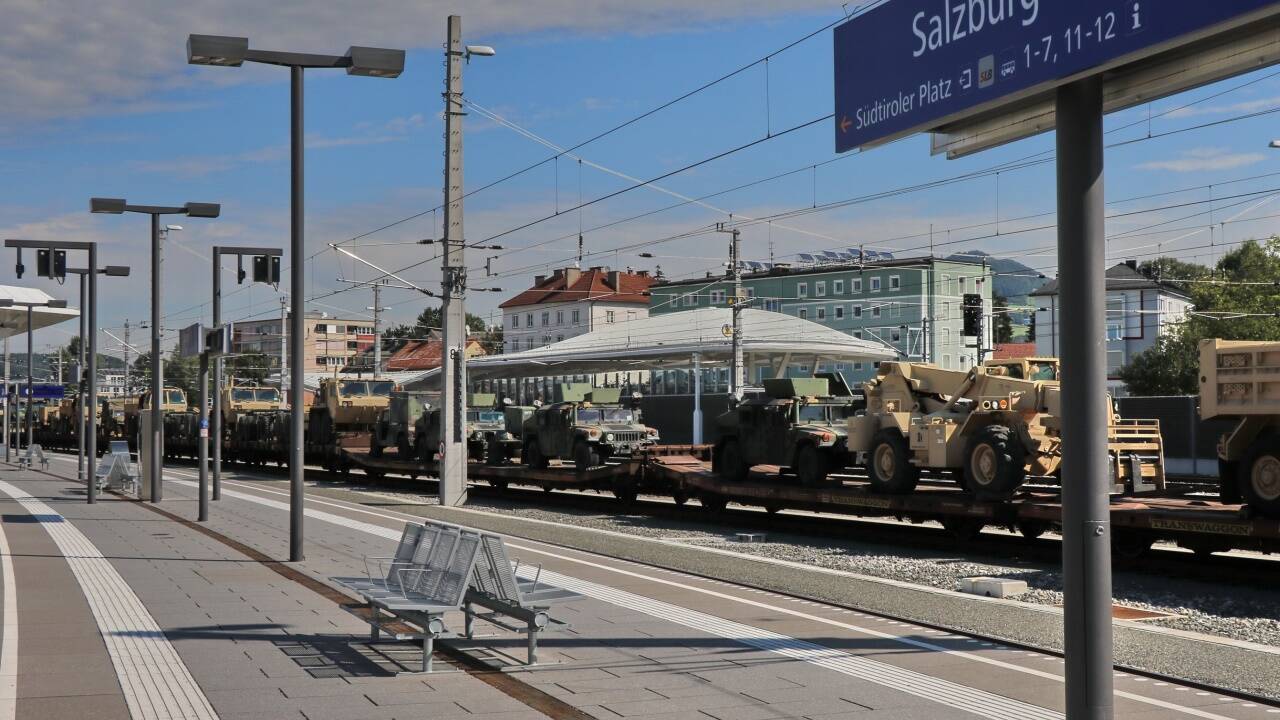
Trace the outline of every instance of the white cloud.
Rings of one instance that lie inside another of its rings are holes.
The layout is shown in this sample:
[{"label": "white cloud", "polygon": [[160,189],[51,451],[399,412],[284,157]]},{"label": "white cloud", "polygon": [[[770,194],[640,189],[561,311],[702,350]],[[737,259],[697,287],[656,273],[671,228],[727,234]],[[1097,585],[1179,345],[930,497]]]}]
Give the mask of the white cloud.
[{"label": "white cloud", "polygon": [[[375,4],[281,0],[209,0],[202,2],[174,2],[170,0],[135,0],[92,4],[43,0],[9,0],[5,4],[5,33],[0,48],[0,96],[4,96],[8,122],[173,109],[172,104],[153,101],[156,92],[242,82],[252,78],[282,78],[278,72],[262,68],[224,69],[187,66],[184,40],[189,33],[249,35],[253,46],[341,53],[351,44],[399,47],[410,49],[437,48],[444,35],[446,17],[457,5],[436,0],[381,0]],[[465,4],[464,28],[467,39],[478,41],[546,31],[573,33],[639,33],[693,28],[709,22],[747,19],[801,10],[829,9],[829,4],[815,0],[705,0],[693,4],[680,0],[650,0],[640,3],[617,0],[533,0],[521,3],[498,0],[473,0]],[[406,75],[434,71],[426,65],[407,68]]]},{"label": "white cloud", "polygon": [[1175,172],[1195,172],[1231,169],[1255,164],[1264,160],[1267,155],[1260,153],[1231,153],[1227,148],[1197,148],[1184,151],[1177,158],[1144,162],[1137,165],[1137,169],[1152,170],[1161,170]]},{"label": "white cloud", "polygon": [[[193,156],[134,162],[131,167],[139,172],[166,174],[182,177],[200,177],[215,173],[228,171],[247,165],[284,161],[288,157],[289,147],[284,145],[265,147],[234,154],[205,156]],[[379,134],[342,137],[327,137],[310,134],[305,141],[305,146],[308,150],[379,144],[404,140],[403,134]]]},{"label": "white cloud", "polygon": [[1194,105],[1187,107],[1181,107],[1163,116],[1169,118],[1181,118],[1210,115],[1245,114],[1271,108],[1280,105],[1280,97],[1269,97],[1227,104],[1211,105]]}]

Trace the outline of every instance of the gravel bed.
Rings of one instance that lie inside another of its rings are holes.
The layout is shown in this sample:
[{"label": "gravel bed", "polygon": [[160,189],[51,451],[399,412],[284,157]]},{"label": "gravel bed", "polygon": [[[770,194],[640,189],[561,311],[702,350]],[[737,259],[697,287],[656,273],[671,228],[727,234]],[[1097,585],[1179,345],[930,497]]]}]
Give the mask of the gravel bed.
[{"label": "gravel bed", "polygon": [[[1037,562],[917,548],[896,547],[859,540],[840,540],[770,532],[766,543],[740,543],[722,528],[707,523],[655,517],[645,514],[613,514],[574,509],[534,508],[503,499],[471,497],[468,508],[601,530],[606,530],[701,547],[714,547],[760,556],[955,591],[959,578],[981,576],[1026,580],[1029,590],[1013,599],[1047,605],[1060,605],[1063,600],[1061,575],[1057,568]],[[1280,647],[1280,591],[1244,585],[1225,585],[1118,571],[1113,576],[1113,593],[1116,601],[1130,607],[1170,614],[1174,617],[1143,621],[1148,624]],[[345,487],[410,504],[436,504],[435,496],[380,488]]]}]

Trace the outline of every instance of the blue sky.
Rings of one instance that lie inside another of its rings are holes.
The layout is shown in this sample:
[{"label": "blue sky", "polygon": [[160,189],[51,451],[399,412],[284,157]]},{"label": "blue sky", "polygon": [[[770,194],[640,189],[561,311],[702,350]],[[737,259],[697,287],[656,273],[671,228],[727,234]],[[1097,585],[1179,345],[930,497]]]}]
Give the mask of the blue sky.
[{"label": "blue sky", "polygon": [[[307,79],[307,292],[314,309],[359,316],[372,301],[367,289],[341,292],[337,277],[368,279],[373,272],[327,249],[335,241],[382,267],[399,268],[435,255],[412,241],[438,235],[440,216],[431,213],[353,242],[356,236],[441,203],[441,54],[446,7],[417,4],[405,23],[396,23],[392,6],[373,19],[335,5],[309,19],[236,1],[208,4],[227,12],[160,13],[153,27],[131,25],[128,13],[152,2],[118,3],[105,21],[85,24],[73,15],[44,19],[37,4],[18,12],[19,42],[0,45],[0,53],[24,56],[48,32],[76,33],[88,56],[43,78],[0,74],[0,91],[11,100],[0,118],[0,230],[8,237],[98,239],[104,262],[133,264],[135,278],[102,282],[103,324],[112,329],[148,316],[146,219],[89,215],[89,196],[114,196],[145,203],[222,202],[224,215],[216,220],[186,219],[167,252],[165,323],[175,329],[208,316],[210,244],[288,245],[288,77],[283,68],[188,68],[183,43],[187,32],[235,33],[293,49],[340,53],[348,43],[410,47],[406,73],[393,82],[315,71]],[[567,156],[471,197],[466,206],[467,237],[474,243],[562,210],[555,218],[494,240],[504,251],[471,251],[472,285],[501,286],[505,292],[477,294],[469,310],[485,315],[539,274],[571,262],[580,226],[591,265],[661,269],[676,278],[716,269],[726,241],[711,232],[617,253],[613,250],[680,234],[735,216],[762,217],[968,173],[1029,157],[1049,159],[1051,134],[955,161],[930,156],[922,136],[859,154],[835,156],[828,122],[789,133],[661,181],[659,189],[640,188],[577,211],[562,212],[632,183],[588,164],[646,180],[832,112],[831,32],[825,32],[704,92],[581,149],[582,165]],[[466,68],[466,98],[549,142],[568,147],[803,37],[839,17],[839,7],[752,5],[710,3],[692,11],[675,3],[639,9],[613,2],[559,4],[552,0],[514,9],[484,2],[464,15],[467,42],[493,44],[499,55],[475,60]],[[1265,149],[1277,132],[1274,114],[1236,121],[1242,115],[1280,107],[1280,79],[1265,70],[1109,116],[1108,153],[1107,196],[1119,216],[1109,222],[1112,258],[1149,257],[1157,251],[1207,263],[1220,245],[1274,232],[1280,176],[1240,179],[1280,172],[1280,152]],[[742,233],[748,258],[860,245],[910,254],[927,253],[930,225],[939,250],[977,249],[1016,257],[1052,276],[1056,265],[1053,230],[1022,231],[1053,222],[1053,164],[1046,162],[986,177],[747,227]],[[466,120],[466,183],[471,189],[553,155],[552,151],[474,111]],[[225,317],[232,319],[278,314],[278,294],[268,287],[248,288],[226,299]],[[592,228],[790,170],[786,178],[605,229]],[[391,322],[408,321],[429,302],[414,293],[386,293]],[[438,260],[403,274],[423,287],[439,287]],[[66,342],[71,325],[38,334],[37,347]],[[75,303],[74,290],[38,281],[40,286]],[[16,282],[7,257],[0,282]],[[486,254],[499,276],[483,278]]]}]

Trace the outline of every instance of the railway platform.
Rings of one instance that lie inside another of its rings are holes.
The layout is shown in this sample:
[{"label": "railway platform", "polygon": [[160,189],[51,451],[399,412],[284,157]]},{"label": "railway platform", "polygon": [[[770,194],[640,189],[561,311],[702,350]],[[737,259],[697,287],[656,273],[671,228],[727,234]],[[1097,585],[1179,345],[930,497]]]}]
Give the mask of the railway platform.
[{"label": "railway platform", "polygon": [[[153,507],[107,495],[97,506],[85,506],[73,459],[55,458],[49,474],[0,466],[3,602],[0,666],[9,717],[258,718],[395,718],[399,717],[720,719],[1062,718],[1062,662],[1055,656],[891,619],[843,606],[714,579],[717,574],[680,571],[566,546],[514,528],[503,529],[511,556],[542,567],[542,580],[580,595],[556,610],[573,629],[542,638],[539,666],[522,666],[523,637],[494,628],[472,641],[448,642],[441,658],[456,671],[430,675],[395,675],[414,667],[415,647],[368,642],[366,626],[342,610],[343,595],[324,578],[363,574],[363,557],[390,554],[405,522],[426,515],[477,528],[488,521],[476,513],[434,506],[388,508],[313,494],[307,503],[308,553],[303,563],[277,564],[287,544],[287,490],[281,482],[229,476],[208,524],[194,524],[194,471],[168,469],[166,500]],[[1280,717],[1280,708],[1190,686],[1122,673],[1117,679],[1117,717],[1241,719]]]}]

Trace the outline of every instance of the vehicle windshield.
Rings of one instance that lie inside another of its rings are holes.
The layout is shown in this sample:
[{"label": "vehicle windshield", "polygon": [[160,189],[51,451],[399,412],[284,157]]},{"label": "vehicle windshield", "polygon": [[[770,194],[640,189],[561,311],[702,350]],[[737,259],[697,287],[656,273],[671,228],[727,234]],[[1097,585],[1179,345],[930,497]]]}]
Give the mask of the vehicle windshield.
[{"label": "vehicle windshield", "polygon": [[180,390],[168,390],[166,393],[167,403],[172,404],[186,404],[185,394]]},{"label": "vehicle windshield", "polygon": [[267,388],[265,389],[256,389],[255,394],[256,400],[267,402],[278,402],[282,399],[279,390],[272,388]]},{"label": "vehicle windshield", "polygon": [[799,409],[799,420],[802,422],[824,422],[828,421],[829,415],[829,410],[828,406],[822,405],[801,405]]},{"label": "vehicle windshield", "polygon": [[635,422],[633,410],[625,408],[580,408],[577,415],[579,423],[630,423]]},{"label": "vehicle windshield", "polygon": [[394,388],[394,383],[389,381],[378,381],[368,383],[370,395],[381,396],[389,396]]},{"label": "vehicle windshield", "polygon": [[1051,363],[1030,363],[1030,380],[1057,380],[1057,369],[1055,365]]},{"label": "vehicle windshield", "polygon": [[232,391],[232,399],[238,401],[253,401],[255,398],[255,392],[251,389],[236,389]]},{"label": "vehicle windshield", "polygon": [[369,395],[368,383],[363,381],[341,381],[339,384],[339,395],[346,397],[366,395]]},{"label": "vehicle windshield", "polygon": [[487,423],[499,423],[504,421],[504,416],[501,412],[489,410],[481,411],[468,411],[468,421],[472,422]]}]

